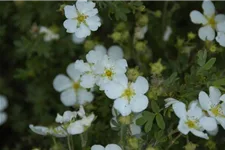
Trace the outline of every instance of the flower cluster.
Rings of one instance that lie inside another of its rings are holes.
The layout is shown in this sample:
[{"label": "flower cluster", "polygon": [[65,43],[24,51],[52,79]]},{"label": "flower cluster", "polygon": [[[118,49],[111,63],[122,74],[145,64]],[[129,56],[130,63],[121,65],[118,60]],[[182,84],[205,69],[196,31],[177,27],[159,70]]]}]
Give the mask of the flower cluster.
[{"label": "flower cluster", "polygon": [[[166,105],[164,106],[168,107],[172,105],[174,112],[178,118],[180,118],[178,129],[181,133],[185,134],[185,135],[191,132],[195,135],[202,138],[208,139],[208,134],[211,135],[216,135],[218,131],[218,127],[217,124],[220,124],[225,130],[225,95],[224,93],[221,97],[221,93],[220,90],[216,88],[211,86],[209,89],[209,95],[203,91],[202,90],[199,94],[198,100],[192,101],[189,105],[188,110],[186,110],[186,106],[184,103],[172,98],[169,98],[164,101],[166,101]],[[204,131],[208,131],[205,134]]]},{"label": "flower cluster", "polygon": [[78,0],[77,2],[76,0],[76,5],[66,5],[64,8],[65,15],[67,19],[65,20],[63,24],[65,28],[66,28],[68,33],[75,33],[75,36],[79,38],[83,38],[89,36],[91,33],[91,31],[96,31],[101,25],[100,19],[97,15],[98,13],[98,9],[95,8],[95,3],[85,0]]},{"label": "flower cluster", "polygon": [[102,45],[98,45],[86,55],[87,63],[82,60],[77,60],[75,63],[75,69],[82,73],[80,80],[80,86],[87,88],[93,88],[96,84],[102,92],[103,90],[109,99],[115,99],[113,107],[120,112],[121,115],[126,116],[132,112],[137,113],[142,111],[147,108],[148,104],[148,98],[144,95],[148,90],[149,87],[148,82],[144,77],[139,76],[135,82],[128,82],[128,78],[125,74],[127,70],[128,64],[127,66],[127,61],[123,57],[123,53],[121,48],[117,46],[110,47],[108,51]]},{"label": "flower cluster", "polygon": [[4,111],[3,113],[4,109],[6,109],[8,105],[8,103],[6,97],[2,95],[0,95],[0,125],[1,125],[6,122],[7,118],[7,115]]},{"label": "flower cluster", "polygon": [[56,127],[49,127],[39,126],[29,125],[30,129],[34,132],[41,135],[51,135],[57,137],[65,137],[69,135],[73,135],[80,134],[86,131],[91,125],[91,124],[95,118],[95,115],[93,114],[86,116],[83,106],[81,104],[79,111],[65,111],[62,116],[59,114],[57,114],[56,120],[55,118],[56,123],[59,123],[60,125]]},{"label": "flower cluster", "polygon": [[[223,14],[216,14],[216,12],[214,4],[209,0],[205,0],[202,5],[203,10],[203,14],[200,12],[196,10],[192,11],[190,14],[191,21],[196,24],[201,24],[204,26],[199,29],[198,34],[201,40],[206,41],[206,40],[210,41],[214,41],[216,35],[216,41],[220,44],[220,45],[225,47],[225,15]],[[217,32],[217,37],[216,34],[216,33],[214,32]]]}]

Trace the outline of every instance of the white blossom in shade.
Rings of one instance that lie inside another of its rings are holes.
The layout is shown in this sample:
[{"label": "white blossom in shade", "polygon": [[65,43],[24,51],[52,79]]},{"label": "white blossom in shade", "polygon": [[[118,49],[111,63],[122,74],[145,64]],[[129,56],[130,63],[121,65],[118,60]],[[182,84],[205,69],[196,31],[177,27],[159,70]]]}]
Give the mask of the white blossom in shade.
[{"label": "white blossom in shade", "polygon": [[82,44],[85,40],[87,38],[78,38],[75,33],[73,34],[72,35],[72,41],[76,44]]},{"label": "white blossom in shade", "polygon": [[169,26],[167,26],[163,36],[163,40],[166,41],[168,41],[172,33],[172,28]]},{"label": "white blossom in shade", "polygon": [[179,101],[173,98],[167,98],[166,100],[165,98],[166,105],[165,103],[165,108],[168,108],[169,107],[175,103],[179,102]]},{"label": "white blossom in shade", "polygon": [[142,111],[147,108],[148,104],[148,100],[147,96],[144,95],[148,90],[149,87],[148,82],[144,77],[140,76],[137,78],[135,82],[129,83],[128,84],[128,80],[126,76],[121,76],[117,78],[117,82],[112,81],[105,85],[105,94],[111,99],[116,99],[113,106],[116,110],[120,111],[119,112],[122,116],[126,116],[130,114],[132,112],[137,113]]},{"label": "white blossom in shade", "polygon": [[222,22],[218,24],[217,25],[217,31],[218,29],[216,40],[221,46],[225,47],[225,21],[223,22]]},{"label": "white blossom in shade", "polygon": [[93,145],[91,148],[91,150],[122,150],[122,149],[119,145],[115,144],[109,144],[105,147],[104,147],[101,145]]},{"label": "white blossom in shade", "polygon": [[44,34],[44,40],[45,42],[49,42],[54,40],[58,40],[59,38],[59,34],[54,33],[54,32],[46,27],[42,26],[41,25],[39,32],[40,34]]},{"label": "white blossom in shade", "polygon": [[189,106],[189,108],[187,112],[185,104],[181,102],[177,102],[172,105],[174,112],[179,119],[180,119],[178,127],[178,130],[182,133],[186,135],[190,132],[196,136],[206,139],[208,139],[209,138],[207,134],[208,133],[204,133],[204,130],[207,130],[209,134],[213,134],[214,135],[217,133],[218,129],[216,121],[213,118],[204,116],[204,114],[202,110],[198,105],[198,103],[197,101],[193,101]]},{"label": "white blossom in shade", "polygon": [[215,30],[217,30],[217,24],[222,22],[225,21],[225,15],[221,14],[217,14],[216,16],[215,8],[214,4],[209,0],[205,1],[203,1],[202,6],[203,10],[203,14],[200,12],[196,10],[192,11],[190,14],[191,21],[196,24],[202,24],[202,27],[199,29],[198,34],[201,40],[206,41],[204,40],[213,41],[215,37]]},{"label": "white blossom in shade", "polygon": [[135,35],[134,35],[136,39],[140,40],[144,39],[145,35],[148,30],[148,26],[146,25],[147,26],[139,27],[139,26],[135,28]]},{"label": "white blossom in shade", "polygon": [[45,136],[47,135],[54,136],[59,138],[64,137],[66,137],[68,134],[64,128],[60,126],[56,127],[51,127],[39,126],[35,126],[31,124],[30,126],[29,124],[29,127],[34,133]]},{"label": "white blossom in shade", "polygon": [[67,69],[67,73],[69,76],[68,78],[66,75],[60,74],[56,76],[53,82],[53,86],[56,91],[61,92],[60,98],[62,102],[65,106],[73,106],[76,104],[82,105],[84,104],[92,101],[94,97],[93,94],[86,89],[80,84],[81,80],[81,72],[75,69],[74,64],[73,62],[72,64],[68,65]]},{"label": "white blossom in shade", "polygon": [[60,124],[70,122],[71,120],[76,118],[77,116],[77,112],[75,111],[71,112],[73,111],[65,111],[62,116],[59,114],[57,114],[57,116],[55,120],[57,123],[62,123]]},{"label": "white blossom in shade", "polygon": [[65,20],[63,24],[65,28],[66,28],[68,33],[75,33],[76,37],[80,38],[84,38],[90,35],[91,33],[91,31],[95,31],[101,26],[101,22],[100,19],[97,14],[98,14],[98,10],[95,7],[95,3],[91,2],[92,1],[78,0],[75,5],[66,5],[64,8],[65,15],[67,19]]},{"label": "white blossom in shade", "polygon": [[203,110],[207,111],[208,115],[215,119],[225,130],[225,102],[225,95],[224,93],[221,97],[221,93],[220,90],[215,87],[211,86],[210,88],[209,86],[209,95],[202,91],[199,94],[199,102]]},{"label": "white blossom in shade", "polygon": [[87,116],[86,115],[83,107],[81,104],[79,111],[77,113],[81,118],[80,120],[76,120],[75,122],[70,123],[67,129],[67,132],[72,135],[80,134],[84,132],[90,127],[92,122],[94,121],[95,117],[95,115],[93,113]]},{"label": "white blossom in shade", "polygon": [[7,114],[4,112],[3,111],[7,108],[8,104],[7,98],[5,96],[1,95],[0,96],[0,125],[1,125],[6,122],[7,118]]}]

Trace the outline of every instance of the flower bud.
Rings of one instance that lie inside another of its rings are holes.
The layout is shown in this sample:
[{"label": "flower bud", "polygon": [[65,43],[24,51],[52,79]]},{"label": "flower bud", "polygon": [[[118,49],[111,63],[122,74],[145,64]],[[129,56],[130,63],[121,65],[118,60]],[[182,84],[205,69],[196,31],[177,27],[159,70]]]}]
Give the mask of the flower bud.
[{"label": "flower bud", "polygon": [[184,149],[187,150],[195,150],[196,149],[198,145],[190,142],[188,143],[186,143],[188,144],[184,146]]},{"label": "flower bud", "polygon": [[166,67],[162,65],[161,60],[160,58],[156,63],[150,63],[151,73],[154,75],[161,75],[162,71],[165,70]]},{"label": "flower bud", "polygon": [[142,50],[142,52],[146,50],[147,48],[147,41],[139,41],[135,43],[135,48],[136,50],[141,52]]},{"label": "flower bud", "polygon": [[159,10],[158,10],[154,12],[155,17],[160,18],[162,14],[163,13]]},{"label": "flower bud", "polygon": [[149,21],[149,19],[147,15],[140,15],[138,18],[138,22],[137,20],[138,25],[143,26],[147,25]]},{"label": "flower bud", "polygon": [[143,74],[139,72],[138,67],[134,67],[136,68],[129,68],[127,74],[129,80],[131,81],[135,81],[137,78],[137,77],[142,75]]},{"label": "flower bud", "polygon": [[188,36],[188,40],[192,40],[196,38],[196,34],[192,33],[194,32],[189,32],[187,36]]},{"label": "flower bud", "polygon": [[128,125],[131,123],[131,116],[130,115],[128,116],[121,116],[119,117],[119,121],[121,124]]},{"label": "flower bud", "polygon": [[128,139],[128,143],[131,149],[138,149],[139,145],[138,144],[138,139],[134,137],[132,137]]},{"label": "flower bud", "polygon": [[118,42],[121,41],[122,36],[121,32],[115,32],[111,35],[111,39],[112,38],[114,42]]}]

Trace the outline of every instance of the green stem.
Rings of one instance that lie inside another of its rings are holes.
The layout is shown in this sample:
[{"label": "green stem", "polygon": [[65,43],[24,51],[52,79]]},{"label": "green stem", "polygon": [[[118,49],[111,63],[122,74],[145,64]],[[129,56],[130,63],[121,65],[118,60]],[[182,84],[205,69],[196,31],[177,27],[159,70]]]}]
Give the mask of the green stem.
[{"label": "green stem", "polygon": [[125,142],[126,132],[126,125],[122,125],[120,131],[120,139],[121,145],[123,150],[125,149],[125,144],[126,146]]},{"label": "green stem", "polygon": [[181,132],[179,135],[175,137],[173,141],[171,143],[166,149],[167,150],[172,146],[173,146],[173,145],[176,141],[182,134]]},{"label": "green stem", "polygon": [[71,146],[70,139],[70,135],[68,135],[67,138],[67,142],[69,150],[73,150]]},{"label": "green stem", "polygon": [[85,149],[87,143],[86,136],[86,132],[83,132],[85,133],[80,134],[81,142],[81,146],[83,150]]}]

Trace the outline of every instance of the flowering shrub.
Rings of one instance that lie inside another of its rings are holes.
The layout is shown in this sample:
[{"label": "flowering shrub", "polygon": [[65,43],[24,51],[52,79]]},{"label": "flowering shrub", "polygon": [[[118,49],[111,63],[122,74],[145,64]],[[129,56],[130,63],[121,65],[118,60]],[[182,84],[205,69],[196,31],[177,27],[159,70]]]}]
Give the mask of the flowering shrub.
[{"label": "flowering shrub", "polygon": [[73,2],[25,2],[21,1],[7,2],[1,2],[0,9],[1,20],[0,31],[1,56],[0,85],[0,122],[1,140],[0,147],[4,150],[14,149],[19,150],[29,149],[36,150],[46,149],[57,150],[146,150],[183,149],[187,150],[204,149],[215,150],[224,148],[225,118],[225,78],[224,74],[225,42],[225,17],[224,2],[212,2],[208,0],[201,2],[152,2],[132,1],[128,2],[118,1],[99,1],[80,0]]}]

